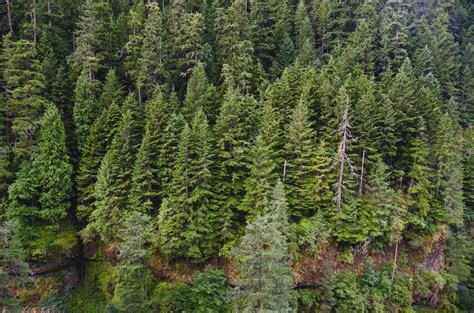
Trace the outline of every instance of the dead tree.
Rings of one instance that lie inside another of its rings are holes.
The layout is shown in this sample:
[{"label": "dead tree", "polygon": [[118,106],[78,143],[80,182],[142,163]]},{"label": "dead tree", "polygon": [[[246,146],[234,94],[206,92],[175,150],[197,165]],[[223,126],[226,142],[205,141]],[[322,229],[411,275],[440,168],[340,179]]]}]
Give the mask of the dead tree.
[{"label": "dead tree", "polygon": [[348,165],[352,175],[354,175],[354,169],[353,162],[349,158],[347,154],[347,149],[349,144],[353,139],[350,131],[351,127],[348,116],[349,106],[349,98],[346,94],[344,101],[344,106],[340,123],[337,130],[341,137],[338,148],[336,163],[339,170],[338,180],[336,186],[336,194],[335,198],[336,206],[337,211],[340,211],[342,206],[343,200],[343,192],[345,188],[344,183],[344,179],[345,163]]}]

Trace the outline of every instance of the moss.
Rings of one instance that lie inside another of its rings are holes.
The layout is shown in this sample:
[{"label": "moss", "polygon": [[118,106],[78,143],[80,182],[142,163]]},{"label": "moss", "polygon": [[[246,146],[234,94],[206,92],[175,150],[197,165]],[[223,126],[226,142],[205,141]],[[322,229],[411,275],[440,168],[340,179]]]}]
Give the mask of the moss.
[{"label": "moss", "polygon": [[97,260],[88,263],[86,267],[86,271],[85,275],[87,284],[89,284],[97,287],[103,297],[110,300],[112,298],[116,279],[116,270],[113,265],[106,261],[101,260]]},{"label": "moss", "polygon": [[100,313],[104,312],[107,303],[106,299],[97,287],[91,284],[87,280],[74,288],[64,299],[64,307],[67,312],[74,313]]}]

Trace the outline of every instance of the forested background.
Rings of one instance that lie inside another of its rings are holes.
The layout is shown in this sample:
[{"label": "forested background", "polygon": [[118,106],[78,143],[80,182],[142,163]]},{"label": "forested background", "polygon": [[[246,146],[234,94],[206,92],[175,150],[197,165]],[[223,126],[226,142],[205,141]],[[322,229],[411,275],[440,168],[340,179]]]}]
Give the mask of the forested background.
[{"label": "forested background", "polygon": [[474,311],[473,247],[474,189],[474,17],[473,3],[468,0],[146,0],[2,0],[0,80],[0,306],[13,313],[22,308],[47,308],[57,312],[351,312]]}]

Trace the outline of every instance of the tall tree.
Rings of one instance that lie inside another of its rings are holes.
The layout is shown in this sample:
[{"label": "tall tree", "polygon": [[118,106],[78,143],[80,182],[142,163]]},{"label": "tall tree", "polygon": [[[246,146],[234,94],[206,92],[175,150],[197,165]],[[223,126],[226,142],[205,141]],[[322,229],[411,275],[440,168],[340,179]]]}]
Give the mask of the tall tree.
[{"label": "tall tree", "polygon": [[185,77],[189,75],[191,71],[203,58],[203,45],[204,21],[204,16],[200,13],[187,13],[183,15],[177,35],[175,39],[175,44],[176,54],[175,52],[176,65],[179,76]]},{"label": "tall tree", "polygon": [[30,147],[34,144],[36,137],[35,133],[38,128],[40,118],[44,111],[46,104],[46,100],[41,96],[44,89],[44,77],[41,72],[41,66],[37,57],[37,52],[33,43],[25,40],[14,41],[11,33],[4,37],[2,58],[3,66],[3,77],[5,81],[5,88],[6,96],[5,100],[6,128],[6,138],[8,143],[19,141],[14,146],[13,150],[15,157],[24,160],[31,154]]},{"label": "tall tree", "polygon": [[256,220],[248,224],[240,245],[234,248],[231,253],[237,260],[237,266],[240,274],[236,289],[233,292],[233,303],[235,311],[263,311],[267,310],[284,311],[290,311],[290,293],[292,282],[291,265],[286,233],[289,229],[284,205],[285,201],[281,183],[277,187],[272,213],[267,205],[265,215],[258,216]]},{"label": "tall tree", "polygon": [[285,174],[283,178],[288,189],[288,200],[290,204],[292,217],[299,217],[313,215],[315,214],[310,211],[315,209],[311,200],[312,196],[312,191],[310,187],[310,181],[312,174],[310,170],[314,155],[315,133],[312,127],[310,119],[312,114],[309,109],[305,98],[307,94],[303,94],[298,104],[294,109],[289,123],[286,130],[285,149],[286,158],[285,159],[287,165],[285,169]]},{"label": "tall tree", "polygon": [[10,206],[7,214],[13,218],[19,218],[22,223],[44,222],[56,227],[66,217],[71,204],[70,202],[72,189],[72,166],[69,159],[64,128],[59,111],[53,104],[48,104],[42,122],[42,127],[40,131],[38,147],[32,157],[31,166],[25,165],[18,174],[15,183],[10,186],[9,191]]},{"label": "tall tree", "polygon": [[128,198],[127,196],[131,186],[131,181],[135,156],[139,142],[140,132],[138,125],[139,114],[137,105],[134,94],[130,94],[124,104],[122,119],[120,125],[106,154],[102,160],[95,185],[95,199],[94,210],[91,214],[90,221],[83,235],[87,237],[95,232],[104,240],[112,240],[116,239],[116,234],[121,225],[123,214],[128,211]]},{"label": "tall tree", "polygon": [[149,216],[136,212],[132,212],[126,219],[124,223],[124,228],[119,231],[118,236],[121,241],[118,246],[118,252],[117,281],[114,292],[117,309],[122,312],[145,312],[149,311],[149,304],[146,298],[147,292],[147,285],[149,285],[150,275],[146,266],[149,259],[149,254],[145,246],[146,242],[143,230],[149,220]]},{"label": "tall tree", "polygon": [[89,78],[89,74],[87,70],[83,70],[76,83],[76,87],[74,93],[74,102],[73,117],[76,130],[76,134],[79,150],[82,150],[90,133],[90,129],[94,122],[100,116],[101,106],[97,99],[97,89],[98,81]]}]

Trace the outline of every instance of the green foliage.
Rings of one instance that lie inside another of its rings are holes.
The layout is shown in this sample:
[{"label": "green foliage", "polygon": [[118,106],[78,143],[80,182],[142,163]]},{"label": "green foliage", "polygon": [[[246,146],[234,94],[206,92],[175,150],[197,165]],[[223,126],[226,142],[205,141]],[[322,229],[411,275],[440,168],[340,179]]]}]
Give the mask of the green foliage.
[{"label": "green foliage", "polygon": [[185,284],[177,282],[175,283],[163,282],[158,284],[153,292],[153,296],[151,301],[153,309],[159,312],[173,313],[176,312],[185,312],[192,309],[192,302],[188,300],[191,293],[191,288]]},{"label": "green foliage", "polygon": [[[247,225],[245,234],[240,245],[234,248],[231,253],[237,260],[237,266],[239,273],[239,279],[237,287],[232,292],[234,310],[252,311],[257,310],[290,310],[290,291],[292,283],[289,249],[286,235],[289,231],[285,213],[279,210],[271,210],[267,214],[258,216],[256,220]],[[284,198],[277,199],[274,207],[284,209],[285,207],[276,203],[285,203],[284,195],[281,183],[279,183],[280,192],[275,193]]]},{"label": "green foliage", "polygon": [[226,279],[222,270],[215,270],[210,267],[206,267],[203,271],[198,273],[195,278],[191,290],[193,298],[194,308],[195,306],[194,312],[225,312],[226,296],[227,291],[226,288]]},{"label": "green foliage", "polygon": [[40,221],[49,223],[53,226],[58,226],[59,221],[65,218],[70,205],[70,201],[72,188],[72,170],[66,146],[66,139],[65,132],[58,109],[54,105],[49,104],[42,120],[42,127],[40,131],[38,147],[32,157],[31,165],[25,166],[18,176],[14,184],[10,186],[9,191],[10,207],[8,212],[8,216],[20,218],[22,224],[35,221]]}]

